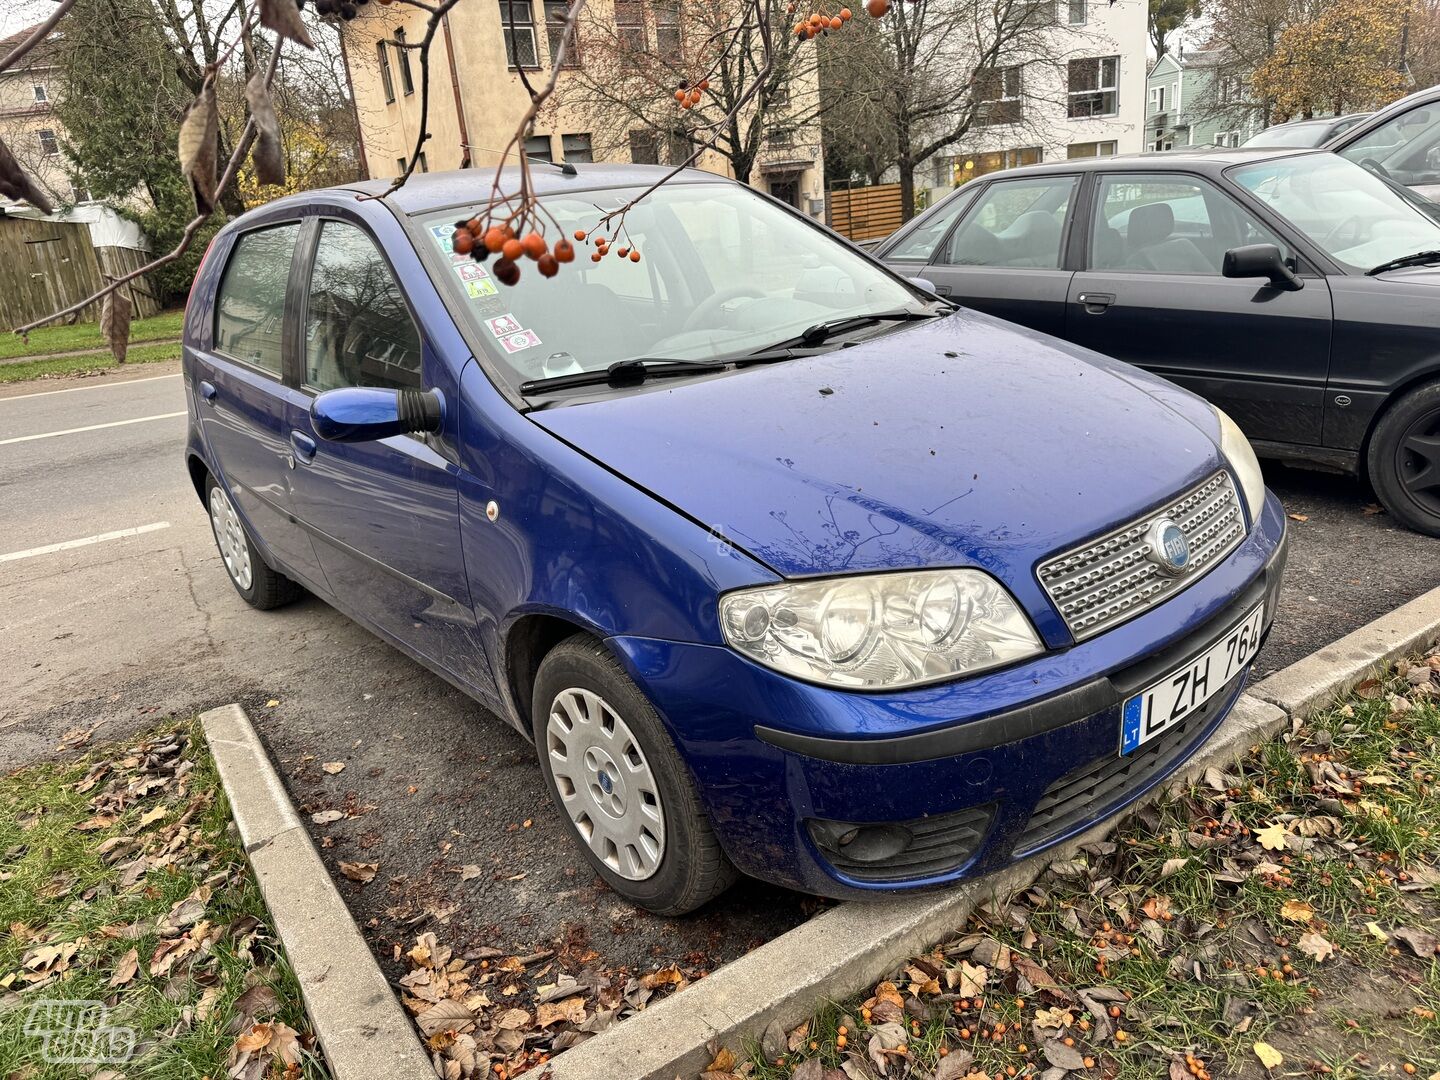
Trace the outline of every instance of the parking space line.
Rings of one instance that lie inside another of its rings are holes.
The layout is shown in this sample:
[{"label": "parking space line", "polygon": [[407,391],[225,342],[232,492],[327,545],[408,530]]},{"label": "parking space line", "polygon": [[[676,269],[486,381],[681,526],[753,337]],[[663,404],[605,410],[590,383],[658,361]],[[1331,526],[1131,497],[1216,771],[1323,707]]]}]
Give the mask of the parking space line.
[{"label": "parking space line", "polygon": [[91,545],[107,541],[135,536],[169,528],[171,523],[162,521],[42,546],[4,554],[0,554],[0,563],[18,560]]},{"label": "parking space line", "polygon": [[38,397],[108,388],[119,386],[128,386],[166,379],[182,377],[180,372],[172,374],[133,379],[109,381],[90,386],[72,387],[63,389],[43,391],[0,398],[0,404],[10,401],[22,401]]},{"label": "parking space line", "polygon": [[0,439],[0,446],[108,428],[185,416],[187,412],[181,411],[116,421],[44,433]]}]

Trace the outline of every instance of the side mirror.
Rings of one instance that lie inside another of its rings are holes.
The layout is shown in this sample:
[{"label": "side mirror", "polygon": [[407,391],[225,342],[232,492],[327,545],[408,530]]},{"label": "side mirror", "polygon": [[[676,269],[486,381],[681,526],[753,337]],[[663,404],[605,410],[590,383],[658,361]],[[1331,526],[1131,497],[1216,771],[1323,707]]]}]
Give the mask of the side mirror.
[{"label": "side mirror", "polygon": [[311,403],[310,414],[315,431],[323,439],[340,442],[360,442],[377,440],[401,434],[440,431],[444,416],[444,399],[437,391],[400,390],[362,387],[346,387],[320,393]]},{"label": "side mirror", "polygon": [[1279,248],[1273,244],[1255,244],[1230,249],[1223,255],[1222,276],[1229,278],[1242,278],[1263,277],[1268,278],[1271,284],[1284,289],[1300,290],[1304,284],[1287,263]]},{"label": "side mirror", "polygon": [[910,277],[909,280],[922,289],[932,294],[938,295],[936,286],[931,280],[920,277]]}]

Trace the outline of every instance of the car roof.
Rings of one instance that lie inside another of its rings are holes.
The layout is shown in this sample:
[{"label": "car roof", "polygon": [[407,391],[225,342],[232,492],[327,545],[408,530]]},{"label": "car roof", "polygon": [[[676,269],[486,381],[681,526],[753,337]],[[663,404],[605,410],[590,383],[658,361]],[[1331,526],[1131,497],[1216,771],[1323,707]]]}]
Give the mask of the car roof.
[{"label": "car roof", "polygon": [[1071,159],[1008,169],[979,179],[998,177],[1009,179],[1048,175],[1056,173],[1130,171],[1161,172],[1218,172],[1233,165],[1256,161],[1316,152],[1314,148],[1261,148],[1220,148],[1166,151],[1095,158]]},{"label": "car roof", "polygon": [[[473,205],[488,199],[496,177],[495,168],[486,166],[467,169],[413,174],[401,188],[385,197],[399,213],[409,215],[421,214],[452,206]],[[593,191],[608,188],[646,186],[654,184],[676,172],[672,166],[585,163],[572,165],[573,175],[556,164],[534,161],[529,166],[531,189],[537,196]],[[383,194],[392,182],[388,179],[373,179],[326,190],[356,192],[374,196]],[[725,177],[695,169],[685,168],[675,176],[676,181],[734,183]],[[519,167],[510,166],[500,170],[499,190],[508,194],[518,190],[520,182]]]},{"label": "car roof", "polygon": [[1440,83],[1410,94],[1370,114],[1367,119],[1345,130],[1323,144],[1326,149],[1340,149],[1362,139],[1400,114],[1418,106],[1440,103]]}]

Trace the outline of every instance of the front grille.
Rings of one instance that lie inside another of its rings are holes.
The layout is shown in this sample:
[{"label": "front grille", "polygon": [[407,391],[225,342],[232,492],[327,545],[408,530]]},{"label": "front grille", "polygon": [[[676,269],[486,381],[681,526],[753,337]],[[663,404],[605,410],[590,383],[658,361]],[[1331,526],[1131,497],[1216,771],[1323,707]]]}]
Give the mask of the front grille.
[{"label": "front grille", "polygon": [[[1244,520],[1230,473],[1221,470],[1180,498],[1107,535],[1039,565],[1038,578],[1077,641],[1094,636],[1140,614],[1192,583],[1237,546],[1244,537]],[[1189,569],[1174,577],[1148,558],[1150,528],[1163,517],[1173,520],[1185,534],[1190,550]]]},{"label": "front grille", "polygon": [[[1053,783],[1041,797],[1015,849],[1015,857],[1024,856],[1084,823],[1095,819],[1105,808],[1171,770],[1195,748],[1196,736],[1212,722],[1216,714],[1230,699],[1245,677],[1243,671],[1213,697],[1178,724],[1131,754],[1123,756],[1113,752],[1076,768]],[[1117,718],[1117,746],[1120,731]]]},{"label": "front grille", "polygon": [[862,861],[846,857],[845,847],[823,843],[816,822],[810,822],[810,832],[824,858],[837,870],[855,880],[870,882],[895,882],[932,876],[955,870],[967,863],[978,849],[988,830],[995,808],[993,803],[945,814],[939,814],[901,823],[894,823],[909,832],[911,839],[903,851],[882,861]]}]

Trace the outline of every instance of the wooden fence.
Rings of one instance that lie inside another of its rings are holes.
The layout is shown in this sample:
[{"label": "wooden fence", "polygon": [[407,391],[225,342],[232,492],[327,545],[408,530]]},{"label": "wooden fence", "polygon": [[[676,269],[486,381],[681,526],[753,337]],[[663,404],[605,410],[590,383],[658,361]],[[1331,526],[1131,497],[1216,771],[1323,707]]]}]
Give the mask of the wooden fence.
[{"label": "wooden fence", "polygon": [[874,240],[887,236],[902,224],[900,184],[885,184],[858,188],[836,188],[829,191],[828,206],[831,228],[854,241]]},{"label": "wooden fence", "polygon": [[[93,248],[88,225],[77,222],[58,222],[6,216],[0,218],[0,331],[6,331],[69,306],[102,287],[106,277],[117,277],[140,267],[149,258],[146,252],[120,247]],[[143,278],[127,286],[136,318],[156,314],[162,307]],[[91,304],[79,314],[80,321],[93,321],[99,318],[99,304]]]}]

